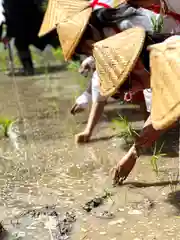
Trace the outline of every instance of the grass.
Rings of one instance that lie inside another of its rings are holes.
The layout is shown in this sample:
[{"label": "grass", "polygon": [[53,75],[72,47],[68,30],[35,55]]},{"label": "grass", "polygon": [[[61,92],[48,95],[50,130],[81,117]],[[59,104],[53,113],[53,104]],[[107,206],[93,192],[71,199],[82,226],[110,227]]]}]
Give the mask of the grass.
[{"label": "grass", "polygon": [[130,143],[135,141],[135,137],[139,136],[138,135],[138,134],[134,128],[133,128],[131,123],[128,121],[127,117],[122,117],[124,116],[119,115],[119,118],[115,119],[112,120],[113,126],[113,128],[117,129],[119,133],[118,134],[120,137],[124,139],[125,143],[129,144]]},{"label": "grass", "polygon": [[10,136],[8,136],[8,132],[10,125],[14,122],[12,120],[5,118],[0,118],[0,125],[1,131],[3,134],[3,136],[8,137]]},{"label": "grass", "polygon": [[157,176],[159,175],[158,162],[163,156],[167,156],[166,155],[165,153],[162,153],[162,149],[163,149],[164,144],[163,142],[159,149],[158,151],[157,148],[157,143],[155,143],[155,144],[152,157],[151,158],[151,165],[153,170],[156,174]]},{"label": "grass", "polygon": [[78,71],[78,70],[80,66],[80,62],[78,61],[71,61],[68,66],[67,68],[71,71]]},{"label": "grass", "polygon": [[151,20],[153,27],[153,31],[159,33],[161,33],[163,29],[164,21],[163,17],[161,14],[157,19],[156,16],[152,17]]}]

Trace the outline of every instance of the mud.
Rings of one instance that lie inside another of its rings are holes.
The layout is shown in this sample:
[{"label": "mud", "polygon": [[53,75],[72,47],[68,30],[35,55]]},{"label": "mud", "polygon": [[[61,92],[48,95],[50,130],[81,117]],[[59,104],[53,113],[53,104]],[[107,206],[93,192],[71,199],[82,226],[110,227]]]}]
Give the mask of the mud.
[{"label": "mud", "polygon": [[[155,239],[162,240],[180,239],[179,196],[180,189],[178,176],[179,170],[178,148],[179,132],[178,127],[164,134],[158,142],[159,146],[165,141],[164,151],[168,155],[158,160],[158,175],[153,171],[150,161],[153,149],[145,153],[138,162],[132,173],[122,186],[113,188],[109,171],[123,155],[126,150],[126,146],[121,138],[117,137],[117,132],[113,130],[111,121],[120,114],[127,116],[134,128],[138,130],[142,127],[143,119],[137,107],[121,105],[117,102],[109,102],[102,118],[94,133],[92,140],[88,145],[78,146],[74,143],[74,135],[83,129],[87,119],[88,111],[73,117],[69,112],[75,97],[80,91],[78,75],[62,68],[58,71],[46,75],[40,74],[34,77],[15,77],[18,93],[17,97],[13,79],[1,73],[0,83],[0,116],[8,118],[15,121],[13,128],[17,135],[15,138],[0,138],[0,185],[1,189],[0,206],[0,220],[7,231],[13,234],[14,239],[34,240],[38,239],[49,240],[56,239],[57,235],[52,235],[54,222],[46,224],[48,213],[44,216],[46,220],[38,222],[40,218],[31,214],[22,216],[22,213],[35,209],[42,209],[46,206],[56,206],[55,211],[63,219],[67,212],[74,213],[77,221],[72,221],[68,237],[73,240],[117,240],[121,239],[128,240],[151,240]],[[92,209],[89,213],[83,210],[84,203],[90,201],[96,196],[102,196],[104,191],[112,192],[113,195],[96,208]],[[52,232],[46,225],[52,226]],[[19,219],[17,225],[17,215]]]}]

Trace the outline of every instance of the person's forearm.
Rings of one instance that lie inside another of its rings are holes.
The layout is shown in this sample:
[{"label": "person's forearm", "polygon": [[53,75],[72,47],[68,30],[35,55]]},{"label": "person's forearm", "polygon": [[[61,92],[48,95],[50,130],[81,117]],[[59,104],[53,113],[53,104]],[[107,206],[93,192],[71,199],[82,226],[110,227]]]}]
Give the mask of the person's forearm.
[{"label": "person's forearm", "polygon": [[106,101],[103,101],[99,102],[94,102],[92,105],[91,110],[88,121],[85,131],[89,133],[91,135],[100,118],[101,117],[104,110],[104,107],[106,103]]},{"label": "person's forearm", "polygon": [[152,145],[160,136],[165,130],[160,130],[158,131],[153,128],[151,120],[151,116],[149,116],[145,123],[142,131],[138,137],[137,138],[135,142],[135,146],[140,150],[141,149],[146,149],[152,146]]}]

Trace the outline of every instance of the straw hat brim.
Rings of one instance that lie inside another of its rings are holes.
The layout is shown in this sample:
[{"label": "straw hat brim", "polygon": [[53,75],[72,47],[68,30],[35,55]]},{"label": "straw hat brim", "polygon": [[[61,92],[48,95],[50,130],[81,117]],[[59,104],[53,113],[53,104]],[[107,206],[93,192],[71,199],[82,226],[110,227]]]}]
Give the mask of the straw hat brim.
[{"label": "straw hat brim", "polygon": [[78,13],[89,6],[89,4],[87,1],[81,0],[75,0],[77,1],[69,0],[65,0],[67,1],[61,0],[49,0],[46,12],[38,35],[40,37],[45,35],[56,28],[57,24],[70,17]]},{"label": "straw hat brim", "polygon": [[57,29],[58,34],[62,49],[65,60],[68,61],[72,56],[85,30],[92,12],[92,8],[88,7],[75,15],[72,17],[58,24]]},{"label": "straw hat brim", "polygon": [[176,40],[176,44],[172,46],[165,42],[158,44],[153,45],[150,47],[151,51],[150,55],[151,73],[152,102],[152,106],[151,115],[153,127],[158,130],[167,128],[177,120],[180,116],[180,40]]},{"label": "straw hat brim", "polygon": [[96,69],[98,73],[100,80],[100,84],[101,94],[107,97],[111,96],[116,93],[119,88],[124,82],[133,68],[141,52],[144,43],[145,37],[145,30],[139,27],[135,27],[122,32],[97,43],[94,46],[93,54],[96,61]]}]

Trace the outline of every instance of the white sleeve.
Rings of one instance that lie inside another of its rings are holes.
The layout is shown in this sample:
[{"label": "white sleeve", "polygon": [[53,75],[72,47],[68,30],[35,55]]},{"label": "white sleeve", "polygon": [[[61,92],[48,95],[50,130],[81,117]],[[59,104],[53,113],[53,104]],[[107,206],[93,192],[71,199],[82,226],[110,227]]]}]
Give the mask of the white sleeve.
[{"label": "white sleeve", "polygon": [[119,25],[119,29],[123,31],[128,29],[134,27],[134,26],[130,20],[124,20],[120,22]]},{"label": "white sleeve", "polygon": [[145,89],[143,90],[145,101],[147,112],[151,112],[152,97],[152,93],[151,89]]},{"label": "white sleeve", "polygon": [[100,91],[99,77],[97,73],[97,72],[96,70],[93,74],[92,79],[92,100],[93,104],[95,102],[105,101],[108,99],[105,97],[101,96]]}]

